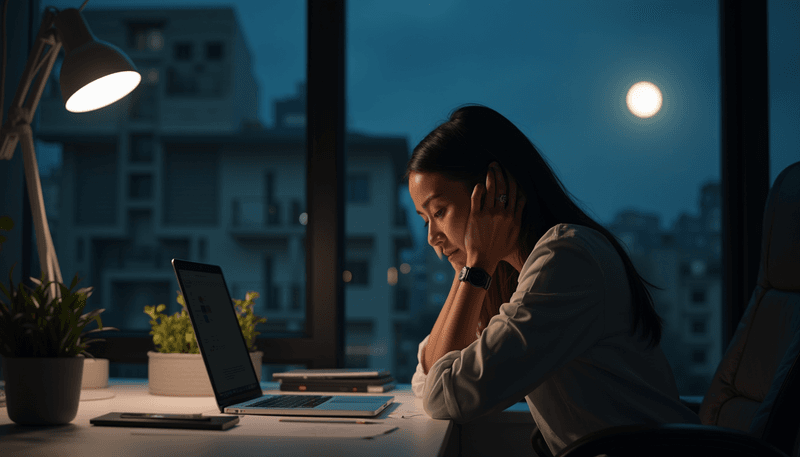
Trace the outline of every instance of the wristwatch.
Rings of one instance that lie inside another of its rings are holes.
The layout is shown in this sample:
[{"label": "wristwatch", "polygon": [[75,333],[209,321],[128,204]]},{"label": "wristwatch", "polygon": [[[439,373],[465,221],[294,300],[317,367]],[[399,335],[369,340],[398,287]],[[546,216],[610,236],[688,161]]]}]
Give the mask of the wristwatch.
[{"label": "wristwatch", "polygon": [[475,267],[469,267],[465,266],[462,269],[458,277],[459,281],[465,281],[476,287],[480,287],[488,290],[491,283],[491,277],[485,270]]}]

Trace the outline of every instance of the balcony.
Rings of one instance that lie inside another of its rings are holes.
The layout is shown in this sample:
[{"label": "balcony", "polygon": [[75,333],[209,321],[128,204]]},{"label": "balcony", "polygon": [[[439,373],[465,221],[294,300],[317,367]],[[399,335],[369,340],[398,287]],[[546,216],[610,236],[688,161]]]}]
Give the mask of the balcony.
[{"label": "balcony", "polygon": [[291,237],[305,237],[305,226],[285,223],[282,205],[278,202],[265,200],[261,197],[242,197],[234,199],[231,203],[231,218],[228,231],[240,244],[251,245],[255,244],[261,247],[286,251]]}]

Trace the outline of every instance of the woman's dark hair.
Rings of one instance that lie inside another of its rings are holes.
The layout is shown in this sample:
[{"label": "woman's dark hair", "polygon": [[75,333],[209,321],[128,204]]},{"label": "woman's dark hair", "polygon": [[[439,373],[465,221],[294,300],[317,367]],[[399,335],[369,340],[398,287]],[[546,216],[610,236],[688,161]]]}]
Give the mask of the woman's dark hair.
[{"label": "woman's dark hair", "polygon": [[[633,306],[631,332],[632,336],[641,328],[641,339],[648,339],[651,346],[659,345],[662,333],[662,320],[655,310],[648,286],[655,287],[640,276],[618,239],[609,231],[591,218],[576,204],[546,161],[533,144],[513,123],[492,109],[478,105],[462,106],[452,113],[449,119],[430,132],[415,148],[407,165],[405,180],[413,172],[438,173],[449,179],[472,186],[485,180],[489,164],[496,160],[507,173],[511,174],[528,200],[536,197],[541,211],[538,215],[529,210],[530,204],[523,210],[519,254],[524,263],[538,241],[550,227],[562,223],[583,225],[602,233],[614,247],[623,261],[629,282]],[[490,318],[499,312],[499,307],[510,298],[517,286],[518,272],[505,262],[500,262],[481,314],[481,323],[485,326]]]}]

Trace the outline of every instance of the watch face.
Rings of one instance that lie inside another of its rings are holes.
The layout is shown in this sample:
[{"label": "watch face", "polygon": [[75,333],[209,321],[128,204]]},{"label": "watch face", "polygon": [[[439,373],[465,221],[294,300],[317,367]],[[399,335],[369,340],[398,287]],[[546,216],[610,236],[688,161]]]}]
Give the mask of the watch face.
[{"label": "watch face", "polygon": [[485,271],[477,268],[472,268],[469,272],[469,279],[470,283],[481,286],[483,286],[486,282],[488,275]]}]

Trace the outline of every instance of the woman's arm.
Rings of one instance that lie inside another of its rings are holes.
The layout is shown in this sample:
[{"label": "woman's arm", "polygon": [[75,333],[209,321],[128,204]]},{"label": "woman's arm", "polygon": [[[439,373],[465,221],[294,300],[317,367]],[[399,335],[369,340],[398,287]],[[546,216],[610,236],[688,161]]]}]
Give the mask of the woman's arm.
[{"label": "woman's arm", "polygon": [[[493,162],[488,169],[485,187],[481,182],[475,186],[471,198],[471,206],[465,234],[466,266],[483,269],[489,276],[493,275],[500,260],[512,253],[516,252],[521,222],[522,210],[525,204],[525,197],[517,194],[516,182],[512,179],[506,180],[498,164]],[[458,280],[456,276],[445,305],[437,320],[424,353],[423,368],[426,374],[431,366],[447,353],[465,348],[477,339],[475,335],[486,294],[486,290]],[[464,265],[454,265],[454,270],[458,273]],[[505,201],[498,203],[500,195],[504,195]]]},{"label": "woman's arm", "polygon": [[[482,288],[473,286],[465,282],[459,281],[456,274],[449,294],[445,304],[431,332],[429,341],[425,349],[421,362],[426,375],[431,366],[443,356],[449,352],[463,349],[475,341],[477,328],[481,309],[486,296],[486,290]],[[496,266],[482,268],[491,275],[496,270]]]}]

